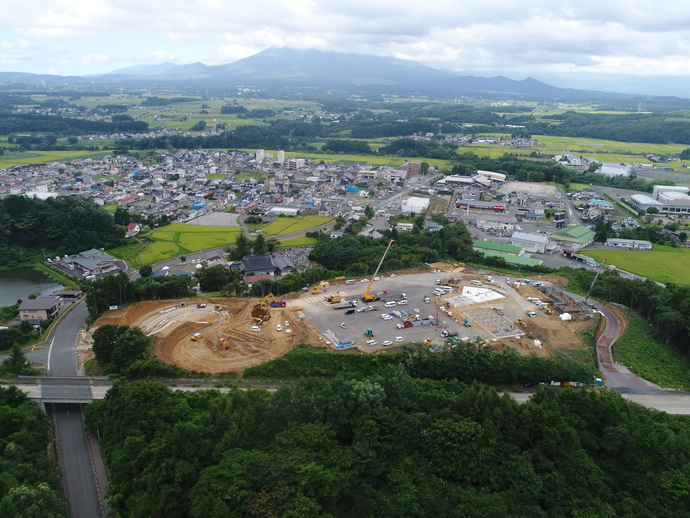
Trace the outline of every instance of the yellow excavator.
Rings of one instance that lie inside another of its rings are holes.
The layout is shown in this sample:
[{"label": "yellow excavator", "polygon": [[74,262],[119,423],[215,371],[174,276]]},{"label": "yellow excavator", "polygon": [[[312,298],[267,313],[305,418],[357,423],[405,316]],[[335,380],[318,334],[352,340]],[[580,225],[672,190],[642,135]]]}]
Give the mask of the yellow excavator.
[{"label": "yellow excavator", "polygon": [[226,349],[228,348],[230,344],[229,343],[226,339],[221,337],[218,342],[218,344],[221,348]]},{"label": "yellow excavator", "polygon": [[337,293],[327,298],[327,301],[332,304],[339,303],[340,303],[342,299],[341,298],[339,290]]},{"label": "yellow excavator", "polygon": [[362,301],[369,302],[379,300],[379,297],[370,294],[370,291],[375,278],[376,278],[383,262],[391,246],[395,241],[391,239],[378,265],[376,270],[369,283],[362,297]]},{"label": "yellow excavator", "polygon": [[520,319],[516,319],[515,321],[514,319],[514,323],[521,327],[526,328],[527,326],[526,322],[524,320]]},{"label": "yellow excavator", "polygon": [[316,294],[329,287],[329,283],[322,281],[315,287],[310,289],[311,293]]},{"label": "yellow excavator", "polygon": [[261,300],[257,302],[257,305],[263,307],[269,304],[269,299],[271,300],[275,300],[275,296],[271,293],[262,298]]}]

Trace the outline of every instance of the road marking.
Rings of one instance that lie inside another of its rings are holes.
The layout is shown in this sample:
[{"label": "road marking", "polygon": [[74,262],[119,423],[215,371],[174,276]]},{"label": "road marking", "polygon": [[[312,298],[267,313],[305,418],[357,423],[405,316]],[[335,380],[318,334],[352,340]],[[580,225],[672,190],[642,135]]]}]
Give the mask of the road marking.
[{"label": "road marking", "polygon": [[54,337],[51,341],[49,348],[48,359],[47,368],[47,372],[50,372],[50,368],[52,351],[54,340],[55,339]]}]

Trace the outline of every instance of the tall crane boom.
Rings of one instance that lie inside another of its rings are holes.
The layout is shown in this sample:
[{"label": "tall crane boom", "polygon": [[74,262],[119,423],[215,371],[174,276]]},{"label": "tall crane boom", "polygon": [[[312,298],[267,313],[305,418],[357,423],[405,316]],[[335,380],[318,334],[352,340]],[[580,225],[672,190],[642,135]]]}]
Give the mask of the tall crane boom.
[{"label": "tall crane boom", "polygon": [[367,287],[367,288],[362,297],[362,300],[366,302],[370,301],[377,300],[375,296],[370,295],[370,290],[372,285],[374,281],[389,250],[394,241],[391,239],[380,261],[374,274]]}]

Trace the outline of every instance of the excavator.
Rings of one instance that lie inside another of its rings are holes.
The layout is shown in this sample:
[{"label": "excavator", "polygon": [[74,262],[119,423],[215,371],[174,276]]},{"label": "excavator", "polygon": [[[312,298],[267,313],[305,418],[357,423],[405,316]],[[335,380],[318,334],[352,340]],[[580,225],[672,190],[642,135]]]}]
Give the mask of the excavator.
[{"label": "excavator", "polygon": [[515,318],[514,323],[521,327],[526,328],[527,326],[526,322],[524,320],[520,319],[516,319]]},{"label": "excavator", "polygon": [[286,307],[286,301],[284,300],[277,301],[275,296],[272,293],[265,296],[264,298],[257,302],[257,305],[263,307],[269,305],[272,307]]},{"label": "excavator", "polygon": [[221,337],[218,342],[219,347],[226,349],[228,348],[230,344],[229,343],[225,338]]},{"label": "excavator", "polygon": [[339,303],[342,301],[339,290],[336,294],[332,295],[327,298],[327,301],[332,304]]},{"label": "excavator", "polygon": [[319,293],[329,287],[329,283],[323,281],[313,288],[310,289],[311,293],[315,294]]},{"label": "excavator", "polygon": [[377,267],[377,268],[368,285],[367,288],[362,297],[362,301],[366,302],[370,302],[379,300],[379,297],[370,294],[370,291],[375,278],[376,279],[382,264],[390,248],[394,241],[391,239]]}]

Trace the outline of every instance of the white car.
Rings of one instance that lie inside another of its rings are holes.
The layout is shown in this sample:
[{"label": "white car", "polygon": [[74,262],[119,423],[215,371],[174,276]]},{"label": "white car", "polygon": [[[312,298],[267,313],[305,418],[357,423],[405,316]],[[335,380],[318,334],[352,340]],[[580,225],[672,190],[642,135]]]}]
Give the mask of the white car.
[{"label": "white car", "polygon": [[373,346],[377,345],[377,341],[375,340],[367,340],[367,345],[372,346]]},{"label": "white car", "polygon": [[404,338],[400,336],[396,337],[395,338],[395,342],[398,343],[402,343],[404,342]]},{"label": "white car", "polygon": [[290,325],[289,321],[288,320],[284,321],[284,323],[285,327],[289,327]]},{"label": "white car", "polygon": [[369,279],[363,279],[359,282],[363,283],[367,283],[370,282]]},{"label": "white car", "polygon": [[387,341],[383,341],[382,344],[384,346],[388,346],[393,345],[393,342],[389,340],[385,340]]},{"label": "white car", "polygon": [[378,277],[374,277],[374,281],[380,281],[380,277],[376,276]]},{"label": "white car", "polygon": [[251,330],[255,332],[259,332],[261,331],[260,327],[256,326],[252,326]]},{"label": "white car", "polygon": [[346,329],[347,327],[345,323],[343,322],[341,322],[340,325],[341,328]]},{"label": "white car", "polygon": [[393,278],[397,277],[397,274],[393,273],[389,275],[391,276],[389,277]]},{"label": "white car", "polygon": [[381,317],[384,320],[391,320],[394,318],[391,315],[387,314],[382,314]]},{"label": "white car", "polygon": [[280,332],[281,330],[282,332],[282,327],[279,323],[276,328],[276,330]]}]

